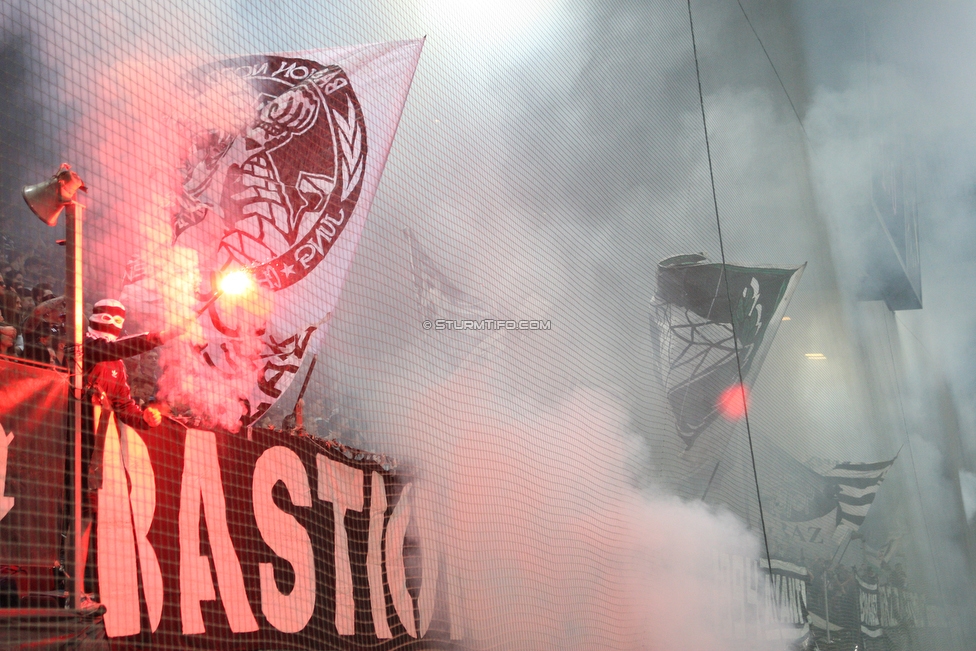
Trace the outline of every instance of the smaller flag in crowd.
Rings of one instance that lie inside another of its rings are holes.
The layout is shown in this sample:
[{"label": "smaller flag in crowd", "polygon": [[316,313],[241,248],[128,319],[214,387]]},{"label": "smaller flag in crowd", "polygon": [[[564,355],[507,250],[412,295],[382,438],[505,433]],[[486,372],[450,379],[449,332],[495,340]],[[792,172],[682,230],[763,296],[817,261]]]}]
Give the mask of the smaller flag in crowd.
[{"label": "smaller flag in crowd", "polygon": [[837,463],[833,469],[825,473],[825,477],[833,480],[838,486],[837,503],[838,501],[837,520],[838,527],[845,522],[857,529],[862,525],[871,505],[874,501],[881,484],[895,459],[889,461],[873,463]]},{"label": "smaller flag in crowd", "polygon": [[437,319],[481,321],[492,317],[491,310],[484,302],[456,285],[440,269],[419,243],[418,239],[410,229],[404,229],[404,233],[410,242],[412,270],[423,317],[432,321]]}]

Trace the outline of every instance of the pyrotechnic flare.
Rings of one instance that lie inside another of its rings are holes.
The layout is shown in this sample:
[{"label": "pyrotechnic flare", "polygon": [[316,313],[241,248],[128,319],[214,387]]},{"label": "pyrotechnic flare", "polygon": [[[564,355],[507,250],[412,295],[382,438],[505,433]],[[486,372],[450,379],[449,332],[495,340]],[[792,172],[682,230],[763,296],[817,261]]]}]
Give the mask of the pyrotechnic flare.
[{"label": "pyrotechnic flare", "polygon": [[247,267],[227,274],[222,278],[219,284],[219,289],[221,292],[233,295],[241,295],[253,289],[254,285],[253,279],[250,271]]},{"label": "pyrotechnic flare", "polygon": [[211,306],[224,294],[239,296],[243,295],[253,290],[255,286],[250,268],[246,267],[224,275],[218,283],[218,288],[206,302],[195,311],[199,317]]}]

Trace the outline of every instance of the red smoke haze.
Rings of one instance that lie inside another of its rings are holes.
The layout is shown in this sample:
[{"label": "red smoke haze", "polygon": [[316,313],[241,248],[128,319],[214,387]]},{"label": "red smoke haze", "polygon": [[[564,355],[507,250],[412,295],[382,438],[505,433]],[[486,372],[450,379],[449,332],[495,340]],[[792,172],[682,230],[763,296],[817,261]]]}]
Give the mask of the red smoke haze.
[{"label": "red smoke haze", "polygon": [[748,396],[749,392],[747,388],[740,383],[736,383],[722,392],[717,401],[717,408],[724,417],[730,420],[739,420],[745,416],[747,410]]}]

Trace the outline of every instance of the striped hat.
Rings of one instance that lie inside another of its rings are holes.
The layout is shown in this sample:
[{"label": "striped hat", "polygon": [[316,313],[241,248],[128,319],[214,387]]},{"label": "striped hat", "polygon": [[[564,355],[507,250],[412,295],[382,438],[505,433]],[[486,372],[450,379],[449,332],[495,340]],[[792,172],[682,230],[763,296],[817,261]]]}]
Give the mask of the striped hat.
[{"label": "striped hat", "polygon": [[89,318],[89,332],[93,334],[100,334],[104,336],[109,336],[113,339],[117,338],[121,333],[124,322],[126,310],[123,304],[113,299],[105,299],[95,303],[93,313]]}]

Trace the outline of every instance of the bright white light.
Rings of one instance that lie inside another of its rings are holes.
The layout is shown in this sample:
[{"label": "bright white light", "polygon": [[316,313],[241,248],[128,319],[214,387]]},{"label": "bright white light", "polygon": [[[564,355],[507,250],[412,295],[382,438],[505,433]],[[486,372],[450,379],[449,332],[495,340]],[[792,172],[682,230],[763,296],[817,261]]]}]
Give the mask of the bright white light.
[{"label": "bright white light", "polygon": [[454,33],[465,40],[480,42],[500,42],[519,37],[524,38],[549,16],[551,16],[561,0],[495,0],[491,2],[482,2],[462,0],[427,0],[424,13],[426,19],[450,33]]},{"label": "bright white light", "polygon": [[253,287],[253,281],[250,273],[245,270],[239,270],[225,275],[220,281],[219,288],[222,292],[232,295],[240,295],[250,291]]}]

